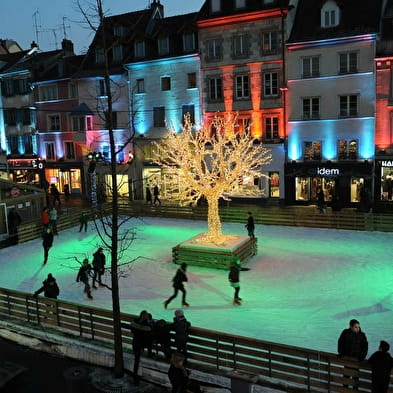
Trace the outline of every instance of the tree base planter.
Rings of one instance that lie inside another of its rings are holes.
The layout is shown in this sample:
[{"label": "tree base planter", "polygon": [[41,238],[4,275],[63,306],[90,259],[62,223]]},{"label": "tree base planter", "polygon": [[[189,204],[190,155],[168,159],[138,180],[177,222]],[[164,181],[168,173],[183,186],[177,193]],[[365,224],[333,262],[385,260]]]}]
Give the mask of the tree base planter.
[{"label": "tree base planter", "polygon": [[227,235],[227,238],[223,244],[217,245],[206,241],[202,239],[205,234],[200,234],[188,240],[173,247],[172,252],[172,259],[175,264],[180,264],[184,262],[189,265],[198,266],[202,266],[211,268],[228,270],[230,262],[234,260],[234,257],[238,257],[243,265],[257,253],[257,239],[246,236]]}]

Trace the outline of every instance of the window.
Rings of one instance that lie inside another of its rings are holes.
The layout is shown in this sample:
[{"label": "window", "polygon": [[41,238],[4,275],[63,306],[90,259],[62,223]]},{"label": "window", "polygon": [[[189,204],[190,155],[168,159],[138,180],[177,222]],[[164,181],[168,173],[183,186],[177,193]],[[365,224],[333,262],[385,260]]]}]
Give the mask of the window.
[{"label": "window", "polygon": [[187,33],[183,34],[183,45],[184,51],[191,51],[195,49],[196,48],[195,39],[195,35],[192,31],[192,33]]},{"label": "window", "polygon": [[211,12],[213,13],[222,11],[221,10],[221,0],[211,0]]},{"label": "window", "polygon": [[280,189],[279,191],[280,181],[279,172],[269,172],[269,196],[272,198],[278,198],[280,195]]},{"label": "window", "polygon": [[171,90],[171,78],[169,77],[162,77],[161,80],[161,90],[163,91],[167,91]]},{"label": "window", "polygon": [[19,80],[15,80],[15,92],[18,94],[22,95],[27,94],[31,91],[30,88],[30,83],[28,79],[17,79]]},{"label": "window", "polygon": [[276,72],[267,72],[269,73],[264,73],[264,96],[277,96],[279,91],[278,84],[278,73]]},{"label": "window", "polygon": [[313,119],[319,119],[320,115],[320,98],[318,97],[307,97],[302,99],[303,113],[303,118],[304,120]]},{"label": "window", "polygon": [[78,93],[77,86],[75,83],[69,83],[69,89],[68,87],[69,94],[69,98],[76,98],[78,97]]},{"label": "window", "polygon": [[105,112],[104,114],[105,118],[105,122],[104,127],[105,129],[109,129],[111,125],[113,130],[118,128],[117,119],[117,113],[116,111],[112,111],[112,124],[110,124],[110,121],[109,112]]},{"label": "window", "polygon": [[221,58],[221,41],[217,39],[212,39],[214,40],[209,40],[207,43],[207,51],[208,49],[207,56],[208,60],[217,60]]},{"label": "window", "polygon": [[41,86],[39,90],[40,98],[41,101],[45,101],[56,100],[58,99],[58,90],[56,85],[50,85],[46,86]]},{"label": "window", "polygon": [[26,154],[33,154],[33,139],[32,135],[26,134],[24,135],[23,136],[24,153]]},{"label": "window", "polygon": [[72,119],[72,130],[75,131],[84,131],[86,130],[86,126],[85,117],[83,116],[73,116]]},{"label": "window", "polygon": [[112,50],[113,61],[121,61],[123,58],[123,46],[121,45],[116,45],[118,46],[114,46]]},{"label": "window", "polygon": [[14,84],[12,79],[10,79],[2,81],[2,95],[6,97],[8,96],[12,96],[15,94],[14,91]]},{"label": "window", "polygon": [[195,109],[194,105],[190,104],[186,105],[182,105],[182,120],[184,124],[184,117],[187,113],[190,117],[190,120],[191,124],[195,124]]},{"label": "window", "polygon": [[90,130],[89,131],[93,130],[93,116],[89,115],[88,116],[87,115],[85,119],[86,121],[86,130]]},{"label": "window", "polygon": [[338,156],[339,160],[345,160],[347,159],[354,160],[358,159],[358,142],[355,140],[349,140],[351,141],[343,140],[339,140],[338,143]]},{"label": "window", "polygon": [[168,37],[158,38],[158,51],[159,55],[169,54],[169,41]]},{"label": "window", "polygon": [[73,142],[70,142],[66,141],[65,143],[64,141],[65,151],[65,158],[68,159],[75,159],[75,147]]},{"label": "window", "polygon": [[278,33],[276,32],[264,32],[262,35],[262,53],[265,54],[269,54],[276,53],[278,49]]},{"label": "window", "polygon": [[222,100],[222,79],[220,78],[213,78],[209,79],[209,99],[212,101],[217,101]]},{"label": "window", "polygon": [[246,0],[235,0],[235,7],[236,9],[245,8],[246,6]]},{"label": "window", "polygon": [[187,87],[188,89],[195,88],[197,87],[196,74],[197,73],[193,72],[187,74]]},{"label": "window", "polygon": [[237,99],[244,98],[249,98],[250,93],[249,90],[249,76],[247,75],[237,75],[235,81],[236,79],[236,97]]},{"label": "window", "polygon": [[233,55],[236,57],[243,57],[248,55],[248,36],[246,35],[238,35],[233,38]]},{"label": "window", "polygon": [[12,108],[13,109],[5,109],[4,111],[5,123],[8,125],[16,125],[16,109]]},{"label": "window", "polygon": [[153,110],[153,121],[154,127],[165,127],[165,107],[161,106],[163,107],[154,107]]},{"label": "window", "polygon": [[343,96],[340,96],[340,117],[344,117],[357,116],[358,114],[358,96],[356,95],[347,95]]},{"label": "window", "polygon": [[264,133],[265,139],[277,139],[279,136],[279,117],[277,116],[269,116],[264,118]]},{"label": "window", "polygon": [[339,56],[339,72],[340,74],[351,73],[356,73],[358,70],[358,56],[357,52],[350,52],[346,53],[341,53]]},{"label": "window", "polygon": [[306,141],[308,142],[304,142],[304,158],[303,156],[304,161],[315,160],[321,160],[322,154],[322,142],[320,141],[312,141],[314,142]]},{"label": "window", "polygon": [[98,94],[100,97],[104,97],[107,96],[107,91],[104,79],[101,79],[97,81],[98,85]]},{"label": "window", "polygon": [[235,125],[235,133],[238,134],[242,134],[245,132],[249,132],[250,130],[251,119],[248,117],[241,117],[237,119],[237,123]]},{"label": "window", "polygon": [[323,6],[321,9],[321,27],[326,28],[337,26],[339,23],[339,9],[334,1],[327,1]]},{"label": "window", "polygon": [[59,131],[60,129],[60,116],[58,115],[49,115],[48,118],[48,131]]},{"label": "window", "polygon": [[145,93],[145,88],[144,79],[137,79],[136,82],[136,93],[138,94]]},{"label": "window", "polygon": [[17,135],[10,135],[6,137],[8,142],[9,152],[12,154],[19,154],[19,139]]},{"label": "window", "polygon": [[45,145],[46,159],[49,160],[55,160],[56,156],[55,155],[55,146],[53,142],[46,142]]},{"label": "window", "polygon": [[32,121],[31,110],[29,109],[23,109],[22,112],[22,119],[23,125],[31,125]]},{"label": "window", "polygon": [[320,64],[319,60],[319,56],[313,56],[309,57],[306,57],[302,59],[302,77],[305,78],[313,77],[317,77],[320,75],[319,64]]},{"label": "window", "polygon": [[96,64],[103,64],[105,60],[104,51],[104,49],[102,48],[96,48],[95,53],[95,60]]},{"label": "window", "polygon": [[145,45],[144,41],[138,41],[134,43],[134,45],[135,57],[139,57],[140,58],[145,56]]},{"label": "window", "polygon": [[113,33],[115,37],[122,37],[124,34],[124,26],[120,25],[119,26],[115,26],[113,29]]}]

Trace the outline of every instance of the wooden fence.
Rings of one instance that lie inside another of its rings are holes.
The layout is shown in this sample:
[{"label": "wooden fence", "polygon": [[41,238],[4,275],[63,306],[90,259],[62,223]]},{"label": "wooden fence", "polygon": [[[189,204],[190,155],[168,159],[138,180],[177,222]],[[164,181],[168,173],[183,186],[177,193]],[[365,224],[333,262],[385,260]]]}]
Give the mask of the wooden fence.
[{"label": "wooden fence", "polygon": [[[202,369],[213,374],[223,375],[234,369],[260,376],[257,384],[279,388],[289,391],[310,391],[348,393],[353,391],[351,385],[355,385],[359,391],[371,392],[371,373],[367,362],[355,363],[338,358],[335,354],[281,344],[199,328],[191,328],[188,348],[190,363],[190,367]],[[0,316],[11,318],[14,323],[44,324],[60,331],[97,342],[113,343],[112,311],[63,301],[53,300],[42,297],[34,298],[31,294],[0,288]],[[123,343],[131,345],[132,337],[129,327],[131,320],[136,316],[128,314],[121,314]],[[393,388],[391,384],[389,392],[393,393]],[[343,386],[348,384],[350,388]]]}]

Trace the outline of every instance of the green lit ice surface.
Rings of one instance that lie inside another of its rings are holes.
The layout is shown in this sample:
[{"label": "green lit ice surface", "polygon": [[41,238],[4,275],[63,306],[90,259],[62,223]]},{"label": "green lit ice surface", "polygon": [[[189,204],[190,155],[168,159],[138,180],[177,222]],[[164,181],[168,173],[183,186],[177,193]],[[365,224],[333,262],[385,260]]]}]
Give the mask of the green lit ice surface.
[{"label": "green lit ice surface", "polygon": [[[258,254],[246,265],[251,270],[241,272],[241,296],[244,300],[241,307],[232,307],[233,288],[229,287],[226,271],[190,266],[187,286],[190,308],[185,310],[187,318],[196,326],[288,344],[332,352],[336,351],[337,337],[351,318],[358,318],[370,342],[369,354],[376,350],[380,340],[384,339],[392,344],[393,304],[392,296],[393,280],[393,258],[392,233],[364,232],[276,226],[257,226]],[[206,231],[206,222],[153,218],[132,221],[128,225],[137,229],[136,239],[130,248],[125,251],[122,263],[135,260],[132,264],[125,264],[120,268],[122,277],[120,282],[122,311],[137,314],[142,309],[148,309],[154,317],[172,320],[175,309],[180,306],[180,297],[172,301],[170,310],[164,310],[163,301],[172,293],[171,280],[177,268],[172,262],[172,247]],[[61,232],[50,251],[48,265],[42,266],[43,253],[40,239],[0,251],[1,269],[0,286],[33,293],[49,272],[57,278],[61,290],[60,299],[111,309],[111,298],[109,290],[101,288],[94,292],[94,301],[88,301],[83,293],[83,285],[75,282],[78,266],[74,258],[90,257],[100,244],[91,224],[88,233],[78,233],[76,228]],[[224,234],[245,235],[244,225],[223,223]],[[109,283],[109,271],[104,278]]]}]

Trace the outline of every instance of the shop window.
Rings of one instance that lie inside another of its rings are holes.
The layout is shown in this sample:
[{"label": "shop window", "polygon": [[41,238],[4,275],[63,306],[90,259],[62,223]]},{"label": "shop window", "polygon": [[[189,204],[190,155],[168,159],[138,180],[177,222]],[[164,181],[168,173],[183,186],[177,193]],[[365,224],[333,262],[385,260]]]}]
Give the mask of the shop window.
[{"label": "shop window", "polygon": [[359,178],[353,177],[351,178],[350,193],[350,202],[360,202],[364,186],[364,178]]},{"label": "shop window", "polygon": [[195,124],[195,109],[194,105],[182,105],[182,120],[184,124],[184,117],[187,113],[190,117],[190,120],[191,124]]},{"label": "shop window", "polygon": [[381,178],[381,199],[384,200],[392,201],[393,199],[393,171],[391,167],[382,167]]},{"label": "shop window", "polygon": [[163,91],[167,91],[171,90],[171,78],[169,77],[161,77],[161,90]]},{"label": "shop window", "polygon": [[296,177],[295,180],[295,199],[298,201],[306,201],[310,200],[310,178],[304,177]]},{"label": "shop window", "polygon": [[235,126],[235,133],[238,134],[242,134],[245,132],[249,132],[250,130],[251,119],[248,117],[241,117],[237,119],[237,122]]},{"label": "shop window", "polygon": [[265,139],[277,139],[279,136],[279,117],[277,116],[269,116],[264,118],[264,135]]},{"label": "shop window", "polygon": [[72,160],[76,158],[75,155],[75,147],[74,143],[70,141],[71,142],[64,142],[65,148],[65,155],[66,159],[72,159]]},{"label": "shop window", "polygon": [[278,198],[280,197],[279,186],[279,180],[280,180],[279,176],[279,172],[269,172],[269,196],[272,198]]},{"label": "shop window", "polygon": [[304,142],[304,153],[303,157],[304,161],[317,160],[321,160],[322,154],[322,142],[320,141],[308,141]]},{"label": "shop window", "polygon": [[249,98],[250,94],[249,87],[249,76],[247,75],[237,75],[236,78],[236,98],[239,99],[245,99]]},{"label": "shop window", "polygon": [[165,107],[163,106],[161,107],[154,107],[153,110],[153,123],[154,127],[165,127]]},{"label": "shop window", "polygon": [[197,73],[193,72],[187,74],[187,87],[188,89],[195,88],[197,87],[196,74]]}]

